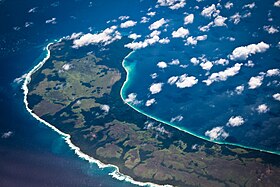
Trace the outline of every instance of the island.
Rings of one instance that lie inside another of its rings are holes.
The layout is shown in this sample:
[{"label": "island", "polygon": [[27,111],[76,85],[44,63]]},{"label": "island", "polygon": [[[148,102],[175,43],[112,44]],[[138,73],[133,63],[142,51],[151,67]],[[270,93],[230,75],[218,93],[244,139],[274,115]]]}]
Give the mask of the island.
[{"label": "island", "polygon": [[[149,182],[160,185],[185,186],[269,186],[280,186],[280,156],[260,151],[230,145],[218,144],[202,139],[150,118],[132,108],[122,99],[120,91],[126,79],[126,72],[122,64],[123,60],[131,51],[123,46],[132,40],[125,37],[107,45],[90,45],[79,48],[73,48],[73,40],[65,38],[48,46],[50,54],[42,66],[32,73],[30,82],[28,84],[28,91],[27,95],[28,107],[36,116],[54,126],[61,131],[71,136],[71,142],[78,147],[84,153],[106,164],[114,165],[119,168],[119,172],[130,177],[139,182]],[[129,57],[125,60],[129,62]]]}]

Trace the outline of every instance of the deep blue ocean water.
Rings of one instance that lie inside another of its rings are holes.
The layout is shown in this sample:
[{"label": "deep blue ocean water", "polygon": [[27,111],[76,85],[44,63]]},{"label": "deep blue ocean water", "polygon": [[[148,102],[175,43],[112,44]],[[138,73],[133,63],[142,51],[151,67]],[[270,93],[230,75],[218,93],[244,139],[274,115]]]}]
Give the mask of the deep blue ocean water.
[{"label": "deep blue ocean water", "polygon": [[[279,69],[279,43],[280,39],[279,28],[280,23],[279,7],[274,6],[275,1],[229,1],[234,5],[229,9],[225,8],[226,2],[215,4],[220,16],[227,18],[223,26],[210,26],[209,31],[203,32],[198,28],[209,24],[214,18],[206,18],[201,15],[204,7],[209,7],[215,1],[189,2],[183,9],[171,10],[165,7],[156,9],[157,14],[152,19],[156,20],[163,18],[169,20],[166,26],[158,29],[162,32],[161,37],[168,37],[171,41],[166,45],[158,44],[139,50],[131,56],[129,61],[133,61],[133,70],[129,84],[124,91],[126,96],[133,93],[137,96],[133,105],[144,112],[166,122],[204,138],[220,142],[225,142],[275,152],[279,154],[280,146],[279,132],[280,126],[280,102],[272,96],[279,93],[279,74],[270,77],[266,71],[273,69]],[[241,46],[247,46],[251,44],[258,44],[263,42],[269,45],[269,49],[264,52],[250,55],[245,59],[234,60],[229,57],[235,49]],[[233,67],[238,63],[243,65],[236,75],[227,77],[226,81],[217,81],[208,86],[203,82],[214,73],[222,72],[229,68]],[[172,38],[171,33],[181,27],[187,28],[192,37],[207,35],[207,40],[199,41],[194,45],[186,45],[186,38]],[[178,88],[175,83],[169,84],[168,79],[173,76],[179,77],[184,74],[189,77],[193,76],[198,80],[195,85],[185,88]],[[261,85],[250,90],[249,79],[258,76],[262,77]],[[159,93],[154,94],[149,90],[152,84],[163,84]],[[189,14],[194,14],[194,20],[192,24],[184,25],[184,17]],[[209,70],[204,70],[200,65],[205,62],[211,62],[214,66]],[[213,64],[220,59],[228,60],[227,65]],[[232,16],[239,14],[241,19],[235,25]],[[148,107],[144,104],[151,99],[155,99],[155,103]],[[157,66],[158,62],[166,62],[167,67],[161,68]],[[193,57],[199,60],[197,66],[190,62]],[[171,65],[172,59],[181,61],[179,65]],[[277,30],[268,32],[265,28],[272,26]],[[243,88],[243,92],[238,94],[236,90],[238,86]],[[239,123],[229,123],[231,117],[235,121],[242,121]],[[259,107],[265,110],[258,111]],[[220,131],[215,131],[218,126]],[[221,136],[224,132],[225,137]],[[128,61],[127,66],[130,66]]]},{"label": "deep blue ocean water", "polygon": [[[55,1],[51,0],[43,1],[30,0],[24,1],[17,0],[5,1],[0,1],[0,67],[0,114],[1,118],[0,127],[0,137],[5,133],[11,131],[12,135],[8,138],[0,138],[0,186],[109,186],[121,186],[125,187],[134,185],[119,181],[107,175],[113,170],[107,169],[101,170],[95,164],[91,164],[77,157],[60,136],[36,120],[26,111],[23,101],[23,94],[21,88],[21,83],[14,83],[13,81],[29,71],[45,57],[46,53],[44,49],[49,42],[71,34],[75,32],[89,32],[89,28],[97,31],[107,27],[106,22],[127,13],[139,12],[145,5],[138,6],[138,1],[102,1],[80,1],[74,0],[68,1]],[[45,21],[56,17],[56,24],[46,24]],[[28,13],[28,11],[34,7],[36,12]],[[25,27],[28,22],[31,26]]]},{"label": "deep blue ocean water", "polygon": [[[261,86],[255,89],[248,89],[248,82],[250,78],[270,69],[279,68],[279,45],[280,37],[279,32],[270,34],[264,30],[264,26],[272,26],[280,31],[279,7],[273,6],[275,0],[263,1],[259,0],[253,1],[231,1],[234,7],[227,9],[223,6],[227,3],[222,1],[218,7],[218,1],[188,1],[186,6],[177,10],[172,10],[167,7],[161,7],[155,8],[156,1],[142,0],[121,0],[117,1],[107,0],[97,0],[93,1],[83,0],[40,1],[34,0],[0,0],[0,96],[0,114],[1,118],[0,127],[0,136],[11,130],[12,134],[9,138],[0,138],[0,186],[37,186],[41,184],[48,186],[133,186],[130,184],[118,181],[108,176],[109,170],[99,170],[96,165],[88,163],[78,158],[68,147],[60,136],[35,120],[24,108],[23,97],[20,83],[15,83],[14,80],[26,73],[44,58],[44,48],[49,42],[71,34],[75,32],[96,32],[114,25],[119,25],[122,21],[118,20],[118,16],[129,16],[131,20],[137,21],[137,25],[128,29],[117,29],[124,35],[135,33],[143,35],[137,41],[142,41],[152,32],[148,28],[150,24],[162,18],[168,20],[166,25],[157,29],[161,31],[160,38],[169,37],[170,43],[164,45],[156,44],[137,51],[130,57],[130,63],[134,65],[129,84],[124,91],[124,95],[135,93],[139,101],[133,105],[147,113],[160,119],[205,138],[210,138],[204,133],[216,127],[222,127],[228,136],[216,141],[225,141],[256,148],[274,151],[279,153],[280,145],[279,135],[280,121],[280,102],[272,98],[273,94],[280,93],[279,84],[279,76],[265,77]],[[189,59],[202,57],[212,62],[221,58],[227,59],[236,47],[262,42],[269,43],[270,47],[266,52],[253,55],[244,61],[237,61],[229,60],[228,66],[214,65],[210,71],[203,70],[200,66],[191,64]],[[218,27],[211,26],[209,32],[202,32],[198,28],[212,22],[213,18],[204,18],[201,14],[203,7],[211,6],[212,2],[216,4],[221,16],[228,18],[225,22],[226,26]],[[243,63],[241,70],[235,77],[228,77],[227,81],[215,82],[208,86],[201,82],[213,73],[221,71],[238,63]],[[167,80],[172,76],[179,76],[185,74],[198,78],[198,83],[192,87],[180,89],[173,85],[168,85]],[[197,45],[184,45],[187,38],[172,38],[171,33],[181,27],[187,28],[190,32],[189,36],[207,35],[207,40],[199,41]],[[226,125],[229,119],[235,116],[241,116],[245,123],[237,127]],[[151,94],[149,88],[154,83],[163,83],[161,93]],[[184,17],[188,14],[194,14],[194,20],[192,24],[184,25]],[[240,22],[235,25],[229,18],[237,12],[241,15]],[[264,113],[257,113],[256,108],[262,104],[266,104],[270,110]],[[239,95],[234,91],[236,86],[244,85],[244,91]],[[157,102],[149,107],[145,107],[145,101],[154,98]],[[167,68],[161,69],[156,64],[162,60],[168,64]],[[150,17],[150,22],[139,24],[142,16]],[[169,65],[173,59],[178,59],[181,65]],[[245,66],[248,60],[252,60],[255,66],[251,67]],[[146,12],[156,12],[155,16],[151,17],[147,16]],[[251,8],[243,6],[254,2],[255,6]],[[45,22],[54,18],[54,24]],[[150,75],[155,73],[157,77],[153,79]]]}]

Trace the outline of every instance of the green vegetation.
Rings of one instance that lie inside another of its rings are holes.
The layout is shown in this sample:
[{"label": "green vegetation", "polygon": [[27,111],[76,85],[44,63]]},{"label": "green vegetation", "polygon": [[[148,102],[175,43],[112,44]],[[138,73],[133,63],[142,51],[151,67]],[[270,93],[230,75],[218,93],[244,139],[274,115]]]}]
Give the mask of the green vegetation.
[{"label": "green vegetation", "polygon": [[[29,89],[28,100],[32,103],[31,108],[37,115],[71,135],[73,143],[79,146],[84,152],[105,163],[117,165],[122,173],[129,175],[140,181],[147,181],[162,184],[171,184],[177,186],[280,186],[280,179],[279,156],[267,154],[256,151],[230,146],[219,145],[202,140],[150,119],[132,109],[122,101],[119,92],[125,77],[125,72],[121,65],[121,61],[129,51],[121,48],[128,39],[124,39],[108,46],[108,50],[101,50],[101,46],[90,46],[85,49],[72,49],[69,40],[51,45],[51,57],[39,71],[33,74]],[[161,132],[155,127],[161,127],[165,128],[165,133]],[[147,123],[152,124],[153,128],[145,128]],[[107,105],[106,109],[101,107]]]}]

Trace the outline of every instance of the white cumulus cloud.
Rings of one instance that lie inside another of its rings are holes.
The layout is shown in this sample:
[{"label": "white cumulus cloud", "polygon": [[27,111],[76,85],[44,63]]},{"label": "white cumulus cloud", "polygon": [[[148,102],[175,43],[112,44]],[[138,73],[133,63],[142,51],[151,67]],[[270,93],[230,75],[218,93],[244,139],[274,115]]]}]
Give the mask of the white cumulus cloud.
[{"label": "white cumulus cloud", "polygon": [[150,106],[156,102],[157,101],[153,98],[148,100],[147,100],[145,104],[145,106],[149,107]]},{"label": "white cumulus cloud", "polygon": [[189,30],[182,27],[181,27],[177,30],[172,32],[172,37],[175,38],[184,38],[189,35]]},{"label": "white cumulus cloud", "polygon": [[120,24],[120,27],[123,28],[127,28],[135,26],[137,23],[136,21],[129,20],[125,22]]},{"label": "white cumulus cloud", "polygon": [[261,74],[260,76],[251,77],[248,83],[249,87],[249,89],[255,89],[261,86],[264,78]]},{"label": "white cumulus cloud", "polygon": [[100,109],[107,113],[109,112],[110,108],[110,106],[108,105],[102,105],[101,104]]},{"label": "white cumulus cloud", "polygon": [[273,95],[273,98],[278,101],[280,101],[280,93],[277,93]]},{"label": "white cumulus cloud", "polygon": [[274,6],[276,7],[280,7],[280,0],[278,0],[274,2]]},{"label": "white cumulus cloud", "polygon": [[266,76],[270,77],[273,76],[279,76],[280,74],[280,70],[278,69],[269,69],[271,70],[267,70],[266,75]]},{"label": "white cumulus cloud", "polygon": [[158,62],[157,65],[158,67],[163,69],[166,68],[167,68],[167,63],[162,61],[160,62]]},{"label": "white cumulus cloud", "polygon": [[166,6],[173,10],[181,8],[183,8],[186,4],[185,0],[158,0],[157,3],[161,6]]},{"label": "white cumulus cloud", "polygon": [[256,110],[257,110],[258,113],[265,113],[269,111],[269,107],[265,104],[262,104],[258,106]]},{"label": "white cumulus cloud", "polygon": [[116,26],[111,26],[113,27],[108,28],[103,31],[99,33],[93,34],[89,33],[81,36],[81,37],[74,40],[73,43],[73,48],[78,48],[84,46],[86,46],[92,44],[102,44],[107,45],[113,42],[113,41],[121,39],[121,34],[117,31],[116,30]]},{"label": "white cumulus cloud", "polygon": [[171,85],[175,84],[179,77],[177,76],[173,76],[169,78],[167,82],[169,82],[167,83]]},{"label": "white cumulus cloud", "polygon": [[226,70],[218,72],[219,73],[213,73],[209,76],[207,80],[203,80],[203,82],[205,82],[208,86],[212,84],[214,82],[225,81],[230,77],[234,76],[239,73],[240,70],[242,65],[241,63],[237,63],[232,67],[226,69]]},{"label": "white cumulus cloud", "polygon": [[202,13],[201,11],[201,15],[205,17],[209,17],[209,19],[212,15],[216,16],[215,15],[219,13],[219,12],[216,8],[215,4],[210,5],[212,6],[204,7]]},{"label": "white cumulus cloud", "polygon": [[270,46],[267,44],[263,42],[261,42],[257,44],[252,44],[245,46],[237,47],[237,48],[233,50],[232,54],[230,55],[230,59],[233,60],[237,61],[240,60],[245,60],[250,56],[253,54],[260,53],[262,53],[268,50]]},{"label": "white cumulus cloud", "polygon": [[150,87],[149,89],[151,93],[152,94],[156,94],[160,92],[161,92],[163,84],[164,83],[153,83]]},{"label": "white cumulus cloud", "polygon": [[211,139],[209,140],[216,140],[225,139],[230,135],[223,129],[224,128],[220,126],[218,127],[214,127],[213,129],[209,130],[208,129],[205,133],[205,136],[207,136]]},{"label": "white cumulus cloud", "polygon": [[190,62],[194,64],[194,65],[198,65],[200,61],[195,57],[192,57],[190,60]]},{"label": "white cumulus cloud", "polygon": [[156,21],[149,26],[150,31],[151,30],[155,30],[158,29],[164,25],[164,24],[168,22],[163,18],[161,18],[161,19]]},{"label": "white cumulus cloud", "polygon": [[136,39],[141,37],[141,35],[138,35],[134,33],[133,33],[128,36],[128,37],[134,40],[136,40]]},{"label": "white cumulus cloud", "polygon": [[238,95],[242,94],[242,93],[244,90],[244,85],[239,85],[241,86],[237,86],[235,89],[236,94],[238,94]]},{"label": "white cumulus cloud", "polygon": [[225,21],[228,19],[226,17],[218,16],[214,19],[214,22],[215,26],[226,26]]},{"label": "white cumulus cloud", "polygon": [[195,37],[192,36],[188,37],[185,45],[197,45],[198,41],[202,41],[207,39],[207,35],[203,35]]},{"label": "white cumulus cloud", "polygon": [[273,26],[264,26],[263,28],[266,32],[270,34],[274,34],[279,32],[278,28],[276,28]]},{"label": "white cumulus cloud", "polygon": [[193,23],[194,19],[194,14],[191,14],[187,15],[184,19],[184,23],[185,25]]},{"label": "white cumulus cloud", "polygon": [[245,123],[244,119],[240,116],[232,116],[229,120],[227,124],[227,126],[234,127],[240,126],[244,124]]},{"label": "white cumulus cloud", "polygon": [[200,65],[202,68],[203,69],[208,71],[211,70],[212,66],[213,68],[213,63],[209,61],[207,61],[200,64]]},{"label": "white cumulus cloud", "polygon": [[184,74],[180,76],[176,83],[176,86],[179,88],[184,88],[191,87],[198,83],[198,79],[196,77],[192,76],[188,76],[185,74]]}]

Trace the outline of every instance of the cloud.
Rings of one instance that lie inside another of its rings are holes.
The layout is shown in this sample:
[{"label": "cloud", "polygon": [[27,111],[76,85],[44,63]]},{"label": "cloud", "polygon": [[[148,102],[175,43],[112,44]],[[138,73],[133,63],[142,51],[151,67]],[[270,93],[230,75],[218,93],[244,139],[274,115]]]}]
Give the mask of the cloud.
[{"label": "cloud", "polygon": [[207,80],[203,80],[203,82],[205,82],[208,87],[210,85],[214,82],[225,81],[229,78],[228,77],[236,76],[234,75],[238,74],[241,68],[242,65],[244,65],[240,63],[236,63],[233,67],[227,68],[226,70],[218,72],[219,73],[213,73],[209,76]]},{"label": "cloud", "polygon": [[185,74],[184,74],[180,76],[179,79],[178,81],[177,79],[176,86],[179,88],[184,88],[191,87],[198,83],[198,79],[197,78],[193,76],[189,76],[189,77]]},{"label": "cloud", "polygon": [[14,133],[12,131],[8,131],[8,132],[3,133],[1,137],[1,138],[6,139],[11,137]]},{"label": "cloud", "polygon": [[107,113],[109,112],[110,108],[110,106],[108,105],[102,105],[101,104],[100,109]]},{"label": "cloud", "polygon": [[130,93],[126,99],[123,101],[126,103],[130,103],[136,105],[141,103],[142,102],[136,99],[137,98],[137,94],[135,93]]},{"label": "cloud", "polygon": [[47,23],[48,25],[48,23],[52,24],[56,24],[57,22],[56,23],[56,18],[52,18],[50,19],[45,21],[45,23]]},{"label": "cloud", "polygon": [[31,8],[28,12],[29,13],[33,13],[37,11],[38,7],[33,7],[35,8]]},{"label": "cloud", "polygon": [[179,59],[174,59],[168,64],[171,65],[179,65],[180,63]]},{"label": "cloud", "polygon": [[150,106],[156,102],[157,101],[153,98],[148,100],[147,100],[145,104],[145,106],[149,107]]},{"label": "cloud", "polygon": [[179,122],[183,120],[183,116],[182,115],[178,115],[178,116],[171,118],[170,122],[172,123],[176,121],[177,122]]},{"label": "cloud", "polygon": [[172,37],[175,38],[184,38],[189,35],[189,30],[182,27],[180,27],[177,31],[173,31],[172,33]]},{"label": "cloud", "polygon": [[212,20],[210,23],[205,26],[200,26],[199,29],[201,32],[206,32],[210,30],[210,26],[211,28],[214,24],[214,23]]},{"label": "cloud", "polygon": [[142,16],[140,23],[145,23],[149,22],[150,18],[148,18],[144,16],[143,18]]},{"label": "cloud", "polygon": [[269,111],[270,110],[266,104],[262,104],[258,106],[257,109],[256,109],[259,114],[261,113],[265,113]]},{"label": "cloud", "polygon": [[214,19],[214,22],[215,26],[226,26],[226,24],[224,22],[228,19],[226,17],[218,16]]},{"label": "cloud", "polygon": [[78,48],[83,46],[87,46],[91,44],[102,44],[107,45],[117,40],[121,39],[121,34],[117,31],[116,30],[117,27],[115,26],[111,26],[113,27],[108,28],[103,31],[99,33],[93,34],[89,33],[81,36],[81,37],[74,40],[73,43],[73,48]]},{"label": "cloud", "polygon": [[213,140],[225,139],[230,135],[222,128],[224,127],[218,126],[220,127],[215,127],[211,130],[209,131],[208,129],[205,133],[205,136],[207,136],[211,139],[210,140],[214,141]]},{"label": "cloud", "polygon": [[119,16],[118,20],[119,19],[122,21],[126,20],[130,18],[129,16]]},{"label": "cloud", "polygon": [[255,6],[255,2],[252,2],[254,3],[244,5],[242,8],[245,9],[246,8],[253,9]]},{"label": "cloud", "polygon": [[158,41],[159,43],[164,44],[168,44],[170,41],[167,37],[165,38],[163,38]]},{"label": "cloud", "polygon": [[161,92],[163,84],[164,83],[153,83],[150,87],[149,89],[151,93],[152,94],[156,94],[160,92]]},{"label": "cloud", "polygon": [[66,39],[71,40],[77,39],[77,38],[81,37],[83,33],[81,32],[77,33],[72,33],[71,36],[67,36]]},{"label": "cloud", "polygon": [[264,78],[264,76],[260,75],[261,76],[251,77],[248,83],[249,87],[249,89],[255,89],[261,86],[262,84],[262,82]]},{"label": "cloud", "polygon": [[223,65],[224,66],[229,64],[229,60],[221,58],[221,59],[214,61],[214,64],[217,65]]},{"label": "cloud", "polygon": [[202,12],[201,13],[202,16],[210,18],[212,15],[215,16],[219,13],[219,10],[217,10],[215,4],[210,5],[212,6],[204,7]]},{"label": "cloud", "polygon": [[238,12],[236,13],[230,17],[230,22],[231,20],[234,24],[238,24],[239,23],[241,19],[241,16]]},{"label": "cloud", "polygon": [[273,98],[278,101],[280,101],[280,93],[277,93],[273,95]]},{"label": "cloud", "polygon": [[239,85],[241,86],[237,86],[235,89],[236,94],[238,94],[238,95],[242,94],[242,93],[244,90],[244,85]]},{"label": "cloud", "polygon": [[156,2],[160,5],[158,6],[166,6],[173,10],[181,8],[183,8],[186,4],[185,0],[159,0]]},{"label": "cloud", "polygon": [[274,6],[276,7],[280,7],[280,0],[276,0],[278,1],[274,2]]},{"label": "cloud", "polygon": [[249,67],[254,67],[255,65],[252,60],[248,60],[248,62],[243,65]]},{"label": "cloud", "polygon": [[223,6],[227,9],[231,9],[233,7],[233,3],[229,2],[228,2]]},{"label": "cloud", "polygon": [[136,39],[141,37],[141,35],[138,35],[134,33],[133,33],[128,36],[128,37],[134,40],[136,40]]},{"label": "cloud", "polygon": [[194,14],[191,14],[187,15],[184,19],[184,23],[185,25],[193,23],[194,19]]},{"label": "cloud", "polygon": [[126,47],[134,50],[138,49],[145,48],[148,46],[152,45],[156,43],[166,44],[169,43],[169,39],[167,38],[161,39],[160,40],[159,35],[161,32],[156,30],[154,31],[148,35],[146,39],[143,41],[129,43],[124,46]]},{"label": "cloud", "polygon": [[120,24],[120,27],[123,28],[127,28],[135,26],[137,23],[136,21],[129,20],[125,22]]},{"label": "cloud", "polygon": [[67,63],[63,65],[62,68],[64,71],[67,71],[71,69],[72,67],[72,65]]},{"label": "cloud", "polygon": [[212,62],[208,61],[201,63],[200,65],[202,68],[203,69],[208,71],[211,70],[211,69],[213,66]]},{"label": "cloud", "polygon": [[198,41],[202,41],[207,39],[207,35],[202,35],[200,36],[194,37],[192,36],[188,37],[187,40],[186,45],[197,45]]},{"label": "cloud", "polygon": [[167,83],[171,85],[175,84],[179,77],[177,76],[173,76],[169,78],[167,82],[169,82]]},{"label": "cloud", "polygon": [[269,69],[271,70],[267,70],[266,75],[266,76],[270,77],[273,76],[279,76],[280,74],[280,70],[278,69]]},{"label": "cloud", "polygon": [[233,50],[232,54],[230,55],[230,59],[236,61],[240,61],[245,60],[250,56],[253,54],[260,53],[262,53],[268,50],[270,46],[267,44],[263,42],[261,42],[257,44],[251,44],[247,46],[245,46],[237,47],[237,48]]},{"label": "cloud", "polygon": [[155,30],[158,29],[164,25],[164,24],[168,22],[163,18],[159,19],[161,20],[156,21],[149,26],[150,31],[151,30]]},{"label": "cloud", "polygon": [[280,31],[278,29],[272,26],[264,26],[263,28],[267,33],[272,34],[278,33]]},{"label": "cloud", "polygon": [[227,126],[234,127],[240,126],[244,124],[245,121],[244,120],[241,116],[232,116],[229,120],[227,124]]},{"label": "cloud", "polygon": [[194,57],[190,59],[190,62],[194,64],[194,65],[198,65],[200,61],[195,57]]},{"label": "cloud", "polygon": [[148,12],[147,15],[151,17],[155,16],[156,14],[156,12]]},{"label": "cloud", "polygon": [[150,75],[152,79],[154,79],[158,77],[158,74],[156,73],[154,73]]},{"label": "cloud", "polygon": [[157,65],[158,67],[163,69],[166,68],[167,68],[167,63],[162,61],[160,62],[158,62]]}]

